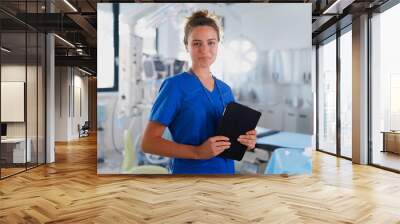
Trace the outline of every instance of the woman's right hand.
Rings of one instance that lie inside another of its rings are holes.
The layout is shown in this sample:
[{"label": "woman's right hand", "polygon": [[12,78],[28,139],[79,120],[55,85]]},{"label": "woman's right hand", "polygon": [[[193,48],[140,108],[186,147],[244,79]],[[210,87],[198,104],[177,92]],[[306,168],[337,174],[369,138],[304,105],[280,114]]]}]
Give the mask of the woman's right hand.
[{"label": "woman's right hand", "polygon": [[229,138],[228,138],[224,136],[213,136],[215,137],[211,137],[208,139],[201,145],[196,148],[196,152],[198,156],[198,159],[209,159],[218,155],[230,147],[231,143],[229,142]]}]

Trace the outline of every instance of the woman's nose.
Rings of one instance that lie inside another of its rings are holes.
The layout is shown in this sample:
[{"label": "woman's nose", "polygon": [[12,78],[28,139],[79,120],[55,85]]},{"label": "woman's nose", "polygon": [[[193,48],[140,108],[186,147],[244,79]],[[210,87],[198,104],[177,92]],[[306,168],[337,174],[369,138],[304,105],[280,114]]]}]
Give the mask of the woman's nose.
[{"label": "woman's nose", "polygon": [[210,48],[206,45],[208,44],[202,44],[200,48],[200,52],[207,52],[209,49]]}]

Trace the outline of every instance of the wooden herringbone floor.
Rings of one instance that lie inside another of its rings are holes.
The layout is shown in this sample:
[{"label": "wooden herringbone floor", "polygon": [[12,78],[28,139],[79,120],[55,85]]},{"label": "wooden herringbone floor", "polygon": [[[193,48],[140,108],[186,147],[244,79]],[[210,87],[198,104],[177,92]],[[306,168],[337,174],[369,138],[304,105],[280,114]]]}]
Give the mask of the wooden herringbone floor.
[{"label": "wooden herringbone floor", "polygon": [[58,144],[56,148],[56,163],[40,167],[4,180],[0,181],[0,223],[173,223],[349,223],[400,223],[400,175],[375,168],[366,166],[352,165],[350,161],[340,159],[318,152],[314,156],[314,171],[312,176],[250,176],[218,177],[206,176],[202,177],[146,176],[97,176],[96,171],[96,138],[90,137],[67,144]]}]

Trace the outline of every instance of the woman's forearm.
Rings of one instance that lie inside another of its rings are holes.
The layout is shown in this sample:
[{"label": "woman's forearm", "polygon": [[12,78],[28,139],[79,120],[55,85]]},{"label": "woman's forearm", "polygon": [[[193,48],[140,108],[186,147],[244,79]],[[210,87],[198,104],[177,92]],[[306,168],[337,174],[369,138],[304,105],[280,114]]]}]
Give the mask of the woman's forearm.
[{"label": "woman's forearm", "polygon": [[169,157],[179,158],[194,159],[199,159],[198,149],[196,146],[180,144],[174,142],[169,140],[164,139],[161,137],[153,137],[151,138],[144,138],[142,142],[142,150],[146,153],[154,154]]}]

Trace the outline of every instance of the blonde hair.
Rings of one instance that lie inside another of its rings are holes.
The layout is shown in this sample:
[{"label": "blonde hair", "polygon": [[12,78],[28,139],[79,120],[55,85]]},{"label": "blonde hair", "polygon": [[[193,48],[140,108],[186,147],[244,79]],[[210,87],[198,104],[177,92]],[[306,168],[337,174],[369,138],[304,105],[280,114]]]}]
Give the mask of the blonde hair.
[{"label": "blonde hair", "polygon": [[220,29],[218,25],[217,24],[215,17],[210,14],[209,14],[208,10],[203,10],[201,11],[197,11],[193,13],[189,18],[188,16],[188,20],[185,25],[184,32],[184,44],[187,45],[188,43],[188,37],[191,32],[195,27],[200,26],[209,26],[213,28],[217,33],[218,41],[220,41]]}]

